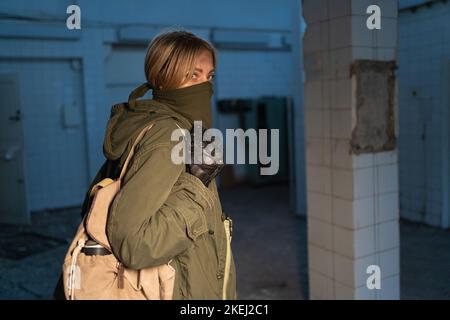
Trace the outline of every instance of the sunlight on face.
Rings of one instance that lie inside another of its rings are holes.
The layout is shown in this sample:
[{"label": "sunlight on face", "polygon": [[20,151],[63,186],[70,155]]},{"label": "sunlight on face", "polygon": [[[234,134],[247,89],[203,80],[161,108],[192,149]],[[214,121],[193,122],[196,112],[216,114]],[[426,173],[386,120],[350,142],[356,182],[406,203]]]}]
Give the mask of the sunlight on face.
[{"label": "sunlight on face", "polygon": [[194,65],[195,69],[193,75],[191,79],[187,79],[185,83],[184,83],[178,88],[182,88],[202,83],[207,81],[211,81],[213,79],[215,70],[214,69],[212,56],[210,52],[206,50],[202,50],[198,55]]}]

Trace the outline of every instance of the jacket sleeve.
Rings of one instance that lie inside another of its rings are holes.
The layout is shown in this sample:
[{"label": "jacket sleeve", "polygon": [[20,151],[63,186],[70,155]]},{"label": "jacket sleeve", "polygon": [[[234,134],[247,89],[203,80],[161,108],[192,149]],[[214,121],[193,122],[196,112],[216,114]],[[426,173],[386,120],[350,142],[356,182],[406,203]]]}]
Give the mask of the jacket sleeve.
[{"label": "jacket sleeve", "polygon": [[138,269],[156,266],[166,263],[190,247],[198,237],[208,230],[206,216],[212,208],[212,200],[210,190],[203,185],[199,179],[185,172],[185,165],[176,165],[171,160],[171,145],[165,145],[135,156],[136,159],[125,175],[124,183],[111,205],[107,227],[107,233],[113,252],[120,261],[126,266],[133,269]]}]

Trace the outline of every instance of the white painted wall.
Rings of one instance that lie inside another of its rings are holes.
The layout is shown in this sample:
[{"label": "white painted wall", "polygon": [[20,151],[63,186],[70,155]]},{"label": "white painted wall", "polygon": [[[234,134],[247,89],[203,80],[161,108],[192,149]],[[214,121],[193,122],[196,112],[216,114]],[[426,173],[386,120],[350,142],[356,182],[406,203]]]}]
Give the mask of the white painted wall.
[{"label": "white painted wall", "polygon": [[28,1],[20,0],[18,1],[3,1],[0,5],[0,11],[22,15],[28,15],[44,17],[64,17],[67,6],[71,4],[76,4],[80,6],[83,20],[97,26],[106,26],[110,23],[117,24],[152,24],[165,26],[175,24],[185,26],[232,28],[273,29],[290,30],[290,11],[289,0],[250,0],[240,1],[200,0],[190,1],[176,0],[156,1],[140,0],[126,1],[114,0],[106,2],[101,0],[56,0]]},{"label": "white painted wall", "polygon": [[80,61],[67,59],[62,60],[4,59],[0,59],[0,73],[10,73],[18,75],[21,109],[23,114],[22,123],[24,134],[24,160],[26,171],[29,204],[32,210],[78,205],[83,200],[85,186],[88,182],[86,139],[82,82],[83,76]]},{"label": "white painted wall", "polygon": [[[138,0],[130,2],[116,1],[64,1],[48,0],[39,2],[19,1],[0,2],[0,13],[4,18],[0,20],[0,59],[19,59],[18,66],[27,59],[39,61],[49,60],[48,68],[57,68],[51,72],[61,73],[60,77],[64,78],[64,70],[54,61],[78,59],[83,66],[78,83],[82,104],[82,110],[85,121],[85,140],[76,147],[86,160],[84,164],[73,168],[73,172],[80,172],[85,185],[91,180],[104,160],[102,152],[103,137],[112,104],[125,101],[130,90],[145,80],[143,72],[143,58],[145,54],[145,40],[148,33],[148,42],[157,31],[172,26],[179,26],[195,32],[208,40],[211,30],[230,30],[238,32],[243,29],[265,33],[290,32],[290,0],[277,1],[269,0],[229,1],[225,2],[201,0],[188,2],[179,0],[156,2]],[[246,97],[262,95],[286,95],[290,93],[291,54],[287,51],[221,51],[219,59],[217,89],[218,97]],[[35,185],[37,189],[49,194],[44,197],[33,191],[31,210],[68,205],[73,205],[74,201],[54,201],[45,197],[52,197],[48,190]],[[81,33],[77,36],[66,28],[66,7],[71,4],[78,4],[81,9]],[[141,38],[141,42],[137,47],[121,42],[121,35],[124,30]],[[24,141],[45,140],[45,132],[35,131],[32,136],[25,134]],[[38,163],[53,163],[58,160],[42,151]],[[62,169],[55,168],[47,174],[48,181],[56,181]],[[40,75],[38,76],[42,88],[51,88],[53,82]],[[37,117],[30,126],[46,126]],[[24,90],[22,94],[26,95],[32,84],[23,82]],[[29,172],[36,168],[33,162],[29,162]],[[0,64],[0,72],[6,69],[6,64]],[[47,181],[38,175],[35,180]],[[56,119],[46,119],[55,124]],[[42,74],[49,70],[44,68]],[[81,185],[80,190],[86,191]],[[67,188],[66,193],[72,192]]]}]

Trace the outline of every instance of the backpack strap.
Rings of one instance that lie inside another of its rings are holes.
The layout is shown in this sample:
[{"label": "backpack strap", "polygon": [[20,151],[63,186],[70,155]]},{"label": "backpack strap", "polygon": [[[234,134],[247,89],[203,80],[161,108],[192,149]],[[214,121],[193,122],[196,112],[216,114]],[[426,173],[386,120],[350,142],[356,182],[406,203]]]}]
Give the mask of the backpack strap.
[{"label": "backpack strap", "polygon": [[154,123],[152,123],[143,128],[135,140],[131,148],[123,165],[118,179],[121,180],[125,174],[126,171],[128,166],[129,162],[134,154],[135,148],[136,146],[140,141],[146,133],[148,131],[153,127]]}]

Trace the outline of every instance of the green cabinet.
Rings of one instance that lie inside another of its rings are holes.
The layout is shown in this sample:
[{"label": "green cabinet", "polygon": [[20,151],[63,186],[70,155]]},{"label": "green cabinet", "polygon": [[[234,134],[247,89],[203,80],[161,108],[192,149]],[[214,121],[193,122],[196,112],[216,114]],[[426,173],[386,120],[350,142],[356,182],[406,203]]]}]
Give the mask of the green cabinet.
[{"label": "green cabinet", "polygon": [[[268,150],[267,154],[270,158],[274,157],[271,148],[272,144],[278,143],[279,159],[279,165],[278,172],[274,175],[261,175],[260,171],[261,167],[267,166],[271,166],[271,163],[264,165],[259,160],[257,165],[247,165],[247,177],[250,182],[256,184],[271,183],[281,181],[287,181],[289,177],[288,137],[287,106],[287,97],[262,97],[253,101],[249,111],[245,113],[245,129],[252,128],[257,130],[262,129],[267,129],[267,146]],[[271,141],[271,130],[276,129],[279,131],[279,141]],[[259,141],[258,142],[259,149]]]},{"label": "green cabinet", "polygon": [[[255,129],[258,142],[250,142],[248,138],[245,139],[246,160],[245,171],[245,180],[250,183],[255,185],[285,181],[289,181],[289,145],[288,114],[288,97],[276,97],[268,96],[255,99],[244,99],[222,100],[218,102],[218,106],[219,114],[236,115],[235,121],[236,128],[226,128],[229,129],[235,129],[240,128],[245,131],[249,129]],[[259,140],[260,138],[259,129],[267,129],[267,156],[272,159],[273,157],[271,147],[272,143],[278,143],[279,158],[278,171],[275,175],[261,175],[260,168],[273,166],[273,163],[263,164],[260,161],[259,152]],[[257,156],[258,164],[248,164],[248,154],[249,150],[258,151]],[[278,129],[278,141],[271,141],[271,130]]]}]

